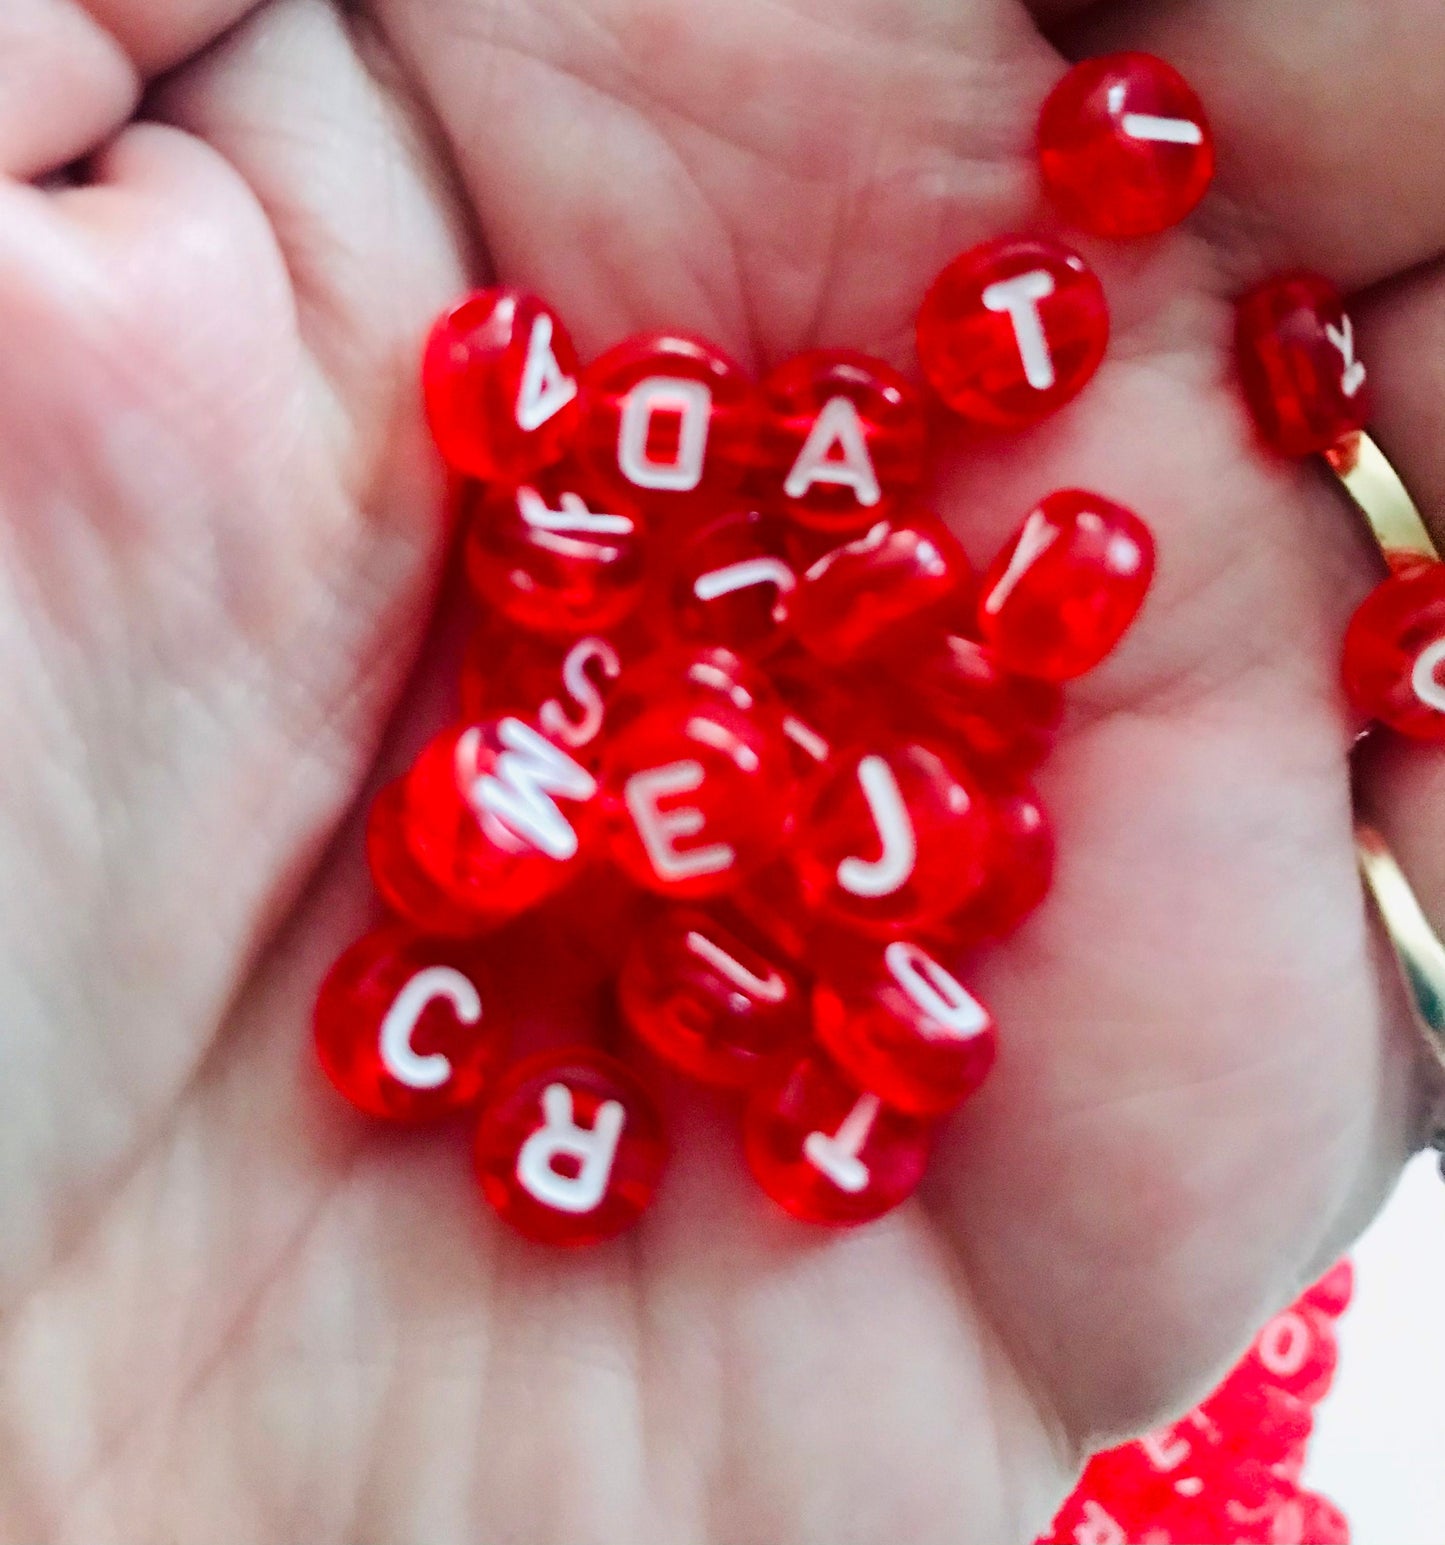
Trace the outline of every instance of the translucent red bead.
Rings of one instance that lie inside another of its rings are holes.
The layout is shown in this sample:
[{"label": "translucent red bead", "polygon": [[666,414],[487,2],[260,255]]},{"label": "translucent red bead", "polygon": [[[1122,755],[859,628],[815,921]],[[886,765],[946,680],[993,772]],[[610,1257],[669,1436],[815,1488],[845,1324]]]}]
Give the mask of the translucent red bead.
[{"label": "translucent red bead", "polygon": [[1202,199],[1213,177],[1215,160],[1213,137],[1198,96],[1173,67],[1152,55],[1134,52],[1086,60],[1067,72],[1046,100],[1038,125],[1039,162],[1046,188],[1061,213],[1074,224],[1105,237],[1135,237],[1161,232],[1181,222]]},{"label": "translucent red bead", "polygon": [[549,1245],[578,1246],[599,1243],[628,1229],[652,1202],[666,1162],[667,1142],[663,1121],[651,1094],[629,1069],[611,1057],[586,1047],[540,1055],[513,1067],[491,1091],[483,1107],[475,1139],[475,1164],[483,1195],[504,1221],[527,1238]]},{"label": "translucent red bead", "polygon": [[1445,742],[1445,564],[1425,563],[1386,578],[1359,606],[1346,632],[1343,657],[1343,680],[1350,702],[1358,712],[1412,738],[1424,741]]},{"label": "translucent red bead", "polygon": [[1130,509],[1078,489],[1049,494],[1031,513],[985,575],[980,590],[977,618],[978,634],[1004,666],[1020,674],[1057,682],[1070,680],[1094,668],[1114,649],[1136,616],[1152,581],[1155,548],[1147,527]]},{"label": "translucent red bead", "polygon": [[[960,956],[1015,929],[1045,898],[1053,870],[1053,833],[1026,780],[1060,733],[1063,682],[1102,661],[1137,613],[1153,572],[1152,540],[1137,516],[1093,494],[1046,496],[980,582],[958,535],[925,505],[931,407],[906,373],[857,351],[815,350],[772,364],[760,387],[712,343],[673,331],[627,339],[581,369],[560,319],[537,298],[504,287],[472,295],[437,323],[423,363],[426,410],[462,510],[464,565],[485,618],[462,653],[458,721],[437,733],[370,812],[366,851],[376,893],[394,920],[342,959],[317,1000],[317,1049],[333,1081],[363,1110],[411,1119],[479,1105],[474,1168],[497,1215],[529,1239],[566,1246],[600,1242],[634,1223],[652,1202],[668,1153],[662,1115],[642,1073],[651,1066],[735,1096],[744,1158],[763,1190],[794,1216],[835,1226],[865,1222],[907,1199],[923,1174],[936,1125],[984,1082],[1000,1042],[990,1014],[960,975]],[[1013,235],[966,252],[939,277],[917,316],[922,372],[948,405],[980,428],[1026,428],[1082,390],[1105,352],[1109,321],[1100,282],[1076,254],[1043,237]],[[592,1047],[555,1050],[505,1070],[497,982],[543,1041],[567,1030],[557,997],[596,1004],[598,1030],[634,1067]],[[459,982],[475,962],[474,996]]]},{"label": "translucent red bead", "polygon": [[980,429],[1019,431],[1043,419],[1077,396],[1101,364],[1109,337],[1108,309],[1101,282],[1077,253],[1044,238],[1007,237],[983,244],[960,256],[940,274],[925,298],[917,320],[918,357],[926,378],[949,408]]},{"label": "translucent red bead", "polygon": [[1366,425],[1371,407],[1366,368],[1358,353],[1354,326],[1339,290],[1322,276],[1295,272],[1267,280],[1239,300],[1236,311],[1235,346],[1241,384],[1259,434],[1272,448],[1296,458],[1329,450]]},{"label": "translucent red bead", "polygon": [[374,931],[350,947],[333,966],[321,988],[314,1014],[315,1043],[322,1067],[339,1092],[365,1113],[398,1121],[417,1122],[442,1119],[473,1106],[499,1070],[507,1051],[508,1026],[492,990],[490,970],[475,947],[431,939],[396,924]]},{"label": "translucent red bead", "polygon": [[561,460],[575,431],[578,408],[577,359],[571,340],[554,312],[534,296],[506,287],[479,292],[465,299],[438,321],[428,342],[422,369],[426,410],[432,433],[445,459],[455,471],[477,478],[518,482]]}]

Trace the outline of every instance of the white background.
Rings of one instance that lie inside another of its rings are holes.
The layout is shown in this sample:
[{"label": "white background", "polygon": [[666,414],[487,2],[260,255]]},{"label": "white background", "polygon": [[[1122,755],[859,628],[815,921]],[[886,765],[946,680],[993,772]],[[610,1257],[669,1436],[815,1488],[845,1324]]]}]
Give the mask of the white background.
[{"label": "white background", "polygon": [[1445,1189],[1433,1155],[1422,1155],[1409,1167],[1389,1205],[1352,1252],[1356,1270],[1355,1299],[1339,1325],[1340,1356],[1336,1383],[1319,1409],[1304,1482],[1337,1502],[1350,1520],[1354,1545],[1445,1545]]}]

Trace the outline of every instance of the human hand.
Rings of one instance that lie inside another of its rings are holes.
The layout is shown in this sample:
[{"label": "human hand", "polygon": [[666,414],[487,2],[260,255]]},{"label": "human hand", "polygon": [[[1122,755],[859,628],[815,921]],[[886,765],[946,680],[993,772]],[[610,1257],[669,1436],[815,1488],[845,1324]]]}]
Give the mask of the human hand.
[{"label": "human hand", "polygon": [[[585,1257],[550,1258],[506,1235],[480,1207],[456,1134],[375,1143],[310,1066],[306,1021],[319,974],[369,913],[354,808],[377,768],[445,714],[442,664],[423,664],[387,753],[377,750],[425,634],[446,534],[415,381],[426,324],[466,284],[496,273],[546,294],[591,353],[644,326],[687,325],[759,368],[811,343],[847,343],[908,364],[910,318],[932,274],[973,241],[1041,221],[1029,136],[1061,58],[1014,0],[533,0],[10,1],[0,18],[0,662],[10,697],[0,763],[0,1008],[8,1070],[0,1100],[0,1318],[7,1459],[0,1477],[0,1531],[13,1538],[314,1540],[1019,1541],[1046,1522],[1082,1450],[1185,1404],[1363,1222],[1418,1136],[1419,1086],[1400,1001],[1372,946],[1351,851],[1349,729],[1334,684],[1343,622],[1375,574],[1369,546],[1313,469],[1277,465],[1255,447],[1228,377],[1229,295],[1263,273],[1301,261],[1372,292],[1362,316],[1385,429],[1428,494],[1445,486],[1425,418],[1445,310],[1432,260],[1445,242],[1439,79],[1445,21],[1425,0],[1141,3],[1041,18],[1073,47],[1156,46],[1205,96],[1224,152],[1218,191],[1190,230],[1136,247],[1081,242],[1111,293],[1112,354],[1080,404],[1025,438],[955,449],[937,501],[979,561],[1051,487],[1084,484],[1141,510],[1160,540],[1158,585],[1127,647],[1073,692],[1074,718],[1040,785],[1058,823],[1062,867],[1047,906],[972,978],[1000,1021],[1004,1053],[991,1083],[951,1126],[923,1197],[858,1234],[827,1237],[775,1215],[745,1179],[722,1114],[679,1095],[675,1172],[638,1233]],[[1421,760],[1390,751],[1365,791],[1428,899],[1445,900]]]}]

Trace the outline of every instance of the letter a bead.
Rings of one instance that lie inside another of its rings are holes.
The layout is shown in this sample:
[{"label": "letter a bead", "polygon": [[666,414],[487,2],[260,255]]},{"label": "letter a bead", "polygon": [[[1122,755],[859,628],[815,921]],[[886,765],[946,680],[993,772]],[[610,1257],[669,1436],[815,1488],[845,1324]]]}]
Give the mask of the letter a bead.
[{"label": "letter a bead", "polygon": [[816,1035],[847,1076],[897,1109],[923,1116],[938,1116],[956,1107],[981,1085],[994,1062],[998,1040],[991,1014],[931,954],[915,943],[899,939],[877,952],[861,952],[837,959],[818,982],[814,995]]},{"label": "letter a bead", "polygon": [[817,350],[797,356],[776,368],[762,384],[760,496],[766,505],[821,533],[846,533],[870,526],[914,491],[922,478],[926,451],[925,411],[919,394],[905,378],[883,362],[848,350]]},{"label": "letter a bead", "polygon": [[365,936],[340,956],[321,987],[314,1015],[315,1044],[321,1065],[339,1092],[367,1114],[403,1121],[429,1121],[446,1117],[475,1103],[506,1057],[507,1029],[495,1003],[490,981],[476,952],[463,945],[425,938],[403,925],[387,925]]},{"label": "letter a bead", "polygon": [[442,456],[454,470],[474,478],[517,483],[563,458],[576,428],[578,391],[576,354],[570,339],[555,314],[539,299],[516,289],[498,288],[474,293],[438,320],[427,346],[423,366],[423,387],[428,420]]},{"label": "letter a bead", "polygon": [[974,426],[993,430],[1020,431],[1048,416],[1078,394],[1095,373],[1105,353],[1109,334],[1108,310],[1101,283],[1079,255],[1045,239],[1010,237],[985,243],[961,255],[942,271],[926,296],[917,318],[917,351],[924,374],[945,403]]},{"label": "letter a bead", "polygon": [[619,1001],[632,1029],[660,1058],[697,1080],[720,1088],[747,1088],[774,1058],[798,1050],[809,1034],[808,1000],[800,983],[785,961],[769,958],[706,909],[677,908],[659,912],[634,934],[619,982]]},{"label": "letter a bead", "polygon": [[764,1191],[789,1213],[805,1221],[841,1226],[865,1223],[894,1208],[914,1192],[924,1172],[931,1145],[931,1124],[883,1105],[877,1095],[859,1089],[815,1053],[783,1067],[752,1092],[742,1119],[745,1160]]},{"label": "letter a bead", "polygon": [[937,922],[958,908],[984,881],[991,825],[985,802],[943,749],[919,742],[883,740],[865,747],[854,746],[819,769],[798,818],[792,857],[806,895],[821,915],[845,926],[884,936]]},{"label": "letter a bead", "polygon": [[1371,406],[1365,364],[1358,358],[1355,330],[1340,293],[1327,279],[1306,272],[1273,277],[1244,296],[1237,304],[1235,342],[1242,388],[1261,438],[1283,454],[1296,458],[1328,450],[1367,424]]},{"label": "letter a bead", "polygon": [[1343,675],[1347,697],[1358,712],[1416,740],[1445,742],[1445,564],[1425,563],[1387,578],[1361,603],[1345,633]]},{"label": "letter a bead", "polygon": [[1004,666],[1021,674],[1058,682],[1078,677],[1099,664],[1119,642],[1142,605],[1154,572],[1154,543],[1148,528],[1130,509],[1079,489],[1051,493],[1033,510],[985,576],[981,589],[977,622],[979,636]]},{"label": "letter a bead", "polygon": [[585,1047],[535,1056],[508,1071],[492,1090],[481,1111],[474,1151],[477,1175],[484,1196],[503,1220],[528,1239],[549,1245],[582,1246],[612,1238],[634,1224],[651,1203],[668,1157],[662,1118],[650,1093],[626,1067],[607,1055]]},{"label": "letter a bead", "polygon": [[1212,181],[1215,160],[1213,137],[1198,97],[1172,65],[1145,53],[1123,53],[1081,62],[1064,76],[1045,102],[1038,126],[1038,150],[1043,179],[1058,209],[1073,223],[1105,237],[1136,237],[1160,232],[1181,222],[1201,200]]},{"label": "letter a bead", "polygon": [[657,513],[716,509],[738,488],[750,463],[756,427],[756,391],[739,367],[714,347],[699,339],[666,334],[632,338],[596,360],[583,375],[577,456],[599,486]]}]

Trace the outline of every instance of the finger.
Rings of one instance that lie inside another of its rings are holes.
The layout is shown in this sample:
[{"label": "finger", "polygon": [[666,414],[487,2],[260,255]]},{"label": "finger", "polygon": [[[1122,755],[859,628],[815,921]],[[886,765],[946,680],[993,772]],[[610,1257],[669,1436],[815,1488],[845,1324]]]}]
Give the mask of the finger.
[{"label": "finger", "polygon": [[1430,0],[1342,0],[1326,7],[1306,0],[1127,0],[1088,12],[1065,32],[1065,47],[1074,55],[1134,47],[1158,53],[1179,67],[1201,94],[1216,132],[1220,156],[1216,190],[1201,211],[1201,225],[1224,253],[1235,281],[1291,265],[1316,267],[1349,287],[1359,287],[1432,258],[1445,247],[1445,206],[1438,193],[1445,176],[1445,142],[1437,84],[1445,67],[1445,9]]},{"label": "finger", "polygon": [[78,0],[9,0],[0,12],[0,171],[24,179],[42,176],[84,155],[115,132],[132,115],[148,77],[172,66],[219,34],[247,9],[251,0],[98,0],[86,6]]}]

